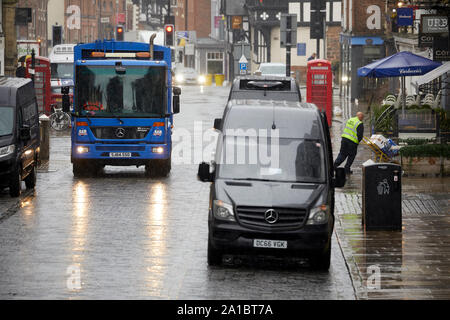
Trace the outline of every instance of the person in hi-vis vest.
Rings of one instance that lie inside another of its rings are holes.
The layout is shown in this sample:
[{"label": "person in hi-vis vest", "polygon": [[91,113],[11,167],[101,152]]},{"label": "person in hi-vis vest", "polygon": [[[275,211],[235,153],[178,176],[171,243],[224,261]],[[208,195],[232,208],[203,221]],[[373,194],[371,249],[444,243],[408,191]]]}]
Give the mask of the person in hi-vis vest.
[{"label": "person in hi-vis vest", "polygon": [[362,112],[358,112],[356,117],[350,118],[347,122],[342,135],[341,146],[340,152],[336,159],[334,163],[334,167],[337,168],[341,164],[347,159],[345,166],[345,170],[347,174],[351,174],[352,172],[350,169],[353,162],[356,156],[357,152],[357,148],[359,144],[363,137],[364,129],[363,123],[364,115]]}]

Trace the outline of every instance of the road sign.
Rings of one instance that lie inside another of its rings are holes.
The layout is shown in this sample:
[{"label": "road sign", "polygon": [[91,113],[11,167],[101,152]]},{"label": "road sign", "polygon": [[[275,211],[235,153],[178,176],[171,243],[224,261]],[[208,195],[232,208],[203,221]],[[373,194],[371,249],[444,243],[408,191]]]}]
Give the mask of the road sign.
[{"label": "road sign", "polygon": [[242,70],[247,70],[247,65],[248,67],[247,63],[239,63],[239,69]]},{"label": "road sign", "polygon": [[247,73],[248,65],[248,61],[244,55],[242,55],[239,61],[239,66],[240,74],[245,74]]}]

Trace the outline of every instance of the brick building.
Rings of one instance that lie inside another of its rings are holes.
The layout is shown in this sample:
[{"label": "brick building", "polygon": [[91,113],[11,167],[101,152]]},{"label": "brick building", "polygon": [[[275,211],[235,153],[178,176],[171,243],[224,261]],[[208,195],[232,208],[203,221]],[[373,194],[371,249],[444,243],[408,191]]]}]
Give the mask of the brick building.
[{"label": "brick building", "polygon": [[197,38],[208,38],[211,32],[211,0],[177,0],[174,6],[171,7],[171,12],[175,17],[175,30],[184,31],[196,31]]},{"label": "brick building", "polygon": [[[64,31],[66,43],[90,42],[100,38],[104,38],[108,39],[115,38],[115,26],[119,24],[126,25],[127,9],[127,0],[65,0],[65,21]],[[77,15],[81,17],[78,21]]]},{"label": "brick building", "polygon": [[17,0],[17,8],[31,8],[31,23],[24,25],[17,25],[17,40],[35,40],[40,41],[41,55],[46,55],[47,49],[47,8],[48,0]]}]

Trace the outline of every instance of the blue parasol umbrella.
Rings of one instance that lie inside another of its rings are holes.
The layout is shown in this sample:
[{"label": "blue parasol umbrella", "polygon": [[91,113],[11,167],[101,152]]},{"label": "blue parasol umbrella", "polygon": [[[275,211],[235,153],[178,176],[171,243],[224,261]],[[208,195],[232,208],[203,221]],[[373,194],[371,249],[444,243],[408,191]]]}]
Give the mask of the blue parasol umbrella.
[{"label": "blue parasol umbrella", "polygon": [[405,76],[416,76],[423,75],[440,66],[442,64],[406,51],[402,51],[391,56],[378,60],[358,69],[357,74],[361,77],[372,77],[376,78],[391,77],[402,77],[402,81],[403,111],[405,106]]}]

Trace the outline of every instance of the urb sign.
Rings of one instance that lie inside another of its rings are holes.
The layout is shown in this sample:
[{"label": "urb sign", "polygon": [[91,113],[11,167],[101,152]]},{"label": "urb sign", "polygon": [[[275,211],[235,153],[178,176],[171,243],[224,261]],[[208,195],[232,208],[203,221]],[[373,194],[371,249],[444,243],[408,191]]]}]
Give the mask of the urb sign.
[{"label": "urb sign", "polygon": [[421,15],[421,34],[424,35],[429,35],[447,33],[449,32],[448,25],[448,18],[447,16],[437,15]]}]

